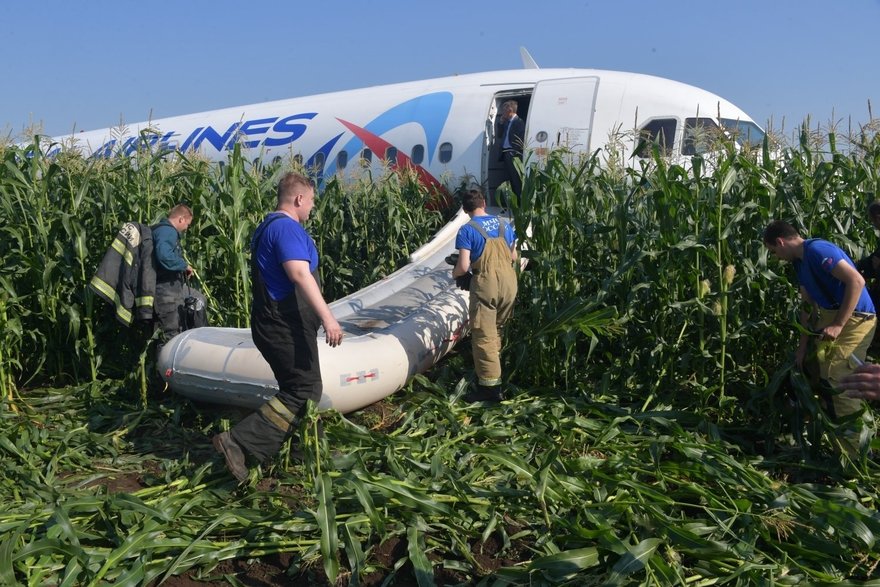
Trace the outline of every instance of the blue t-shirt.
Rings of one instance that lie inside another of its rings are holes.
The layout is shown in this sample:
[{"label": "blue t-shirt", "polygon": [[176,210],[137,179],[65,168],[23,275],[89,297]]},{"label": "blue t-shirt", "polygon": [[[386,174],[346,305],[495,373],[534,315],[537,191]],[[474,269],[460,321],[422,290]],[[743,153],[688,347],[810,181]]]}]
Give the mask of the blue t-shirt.
[{"label": "blue t-shirt", "polygon": [[[252,243],[252,251],[256,245],[255,258],[260,272],[270,297],[276,301],[284,300],[296,287],[288,277],[282,265],[285,261],[296,260],[308,261],[310,273],[318,268],[318,252],[313,240],[299,223],[283,214],[274,213],[267,216],[255,232]],[[270,222],[274,216],[279,219]],[[255,242],[259,235],[259,243]]]},{"label": "blue t-shirt", "polygon": [[[460,228],[457,235],[455,245],[455,249],[466,249],[470,251],[470,257],[471,263],[475,262],[482,254],[485,247],[486,241],[476,228],[472,226],[468,223]],[[500,222],[498,216],[486,215],[484,216],[477,216],[471,219],[481,225],[491,239],[499,236]],[[510,221],[506,221],[505,239],[509,247],[512,247],[516,239],[515,231]]]},{"label": "blue t-shirt", "polygon": [[[806,239],[804,243],[804,260],[795,260],[793,264],[795,268],[799,282],[822,309],[834,309],[838,307],[843,299],[845,284],[830,274],[839,261],[845,262],[854,268],[855,265],[845,252],[835,245],[827,241],[819,239]],[[857,304],[854,311],[869,313],[874,313],[875,309],[867,290],[863,287]]]}]

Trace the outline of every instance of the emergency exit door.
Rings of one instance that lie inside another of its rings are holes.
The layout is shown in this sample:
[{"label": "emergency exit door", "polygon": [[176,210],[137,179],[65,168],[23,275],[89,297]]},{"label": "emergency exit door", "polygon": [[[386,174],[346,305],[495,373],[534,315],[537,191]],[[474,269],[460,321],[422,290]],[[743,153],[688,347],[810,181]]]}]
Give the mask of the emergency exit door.
[{"label": "emergency exit door", "polygon": [[528,113],[526,135],[526,146],[531,154],[531,162],[541,162],[552,148],[563,147],[574,154],[589,153],[594,108],[599,81],[599,77],[581,77],[575,78],[545,80],[536,84]]}]

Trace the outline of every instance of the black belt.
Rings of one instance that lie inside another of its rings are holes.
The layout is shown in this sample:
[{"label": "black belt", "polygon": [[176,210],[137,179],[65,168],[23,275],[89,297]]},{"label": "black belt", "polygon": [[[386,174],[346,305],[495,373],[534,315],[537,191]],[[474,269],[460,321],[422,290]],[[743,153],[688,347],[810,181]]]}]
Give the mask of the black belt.
[{"label": "black belt", "polygon": [[860,318],[864,320],[872,320],[876,317],[874,313],[860,312],[853,312],[852,315],[854,317]]}]

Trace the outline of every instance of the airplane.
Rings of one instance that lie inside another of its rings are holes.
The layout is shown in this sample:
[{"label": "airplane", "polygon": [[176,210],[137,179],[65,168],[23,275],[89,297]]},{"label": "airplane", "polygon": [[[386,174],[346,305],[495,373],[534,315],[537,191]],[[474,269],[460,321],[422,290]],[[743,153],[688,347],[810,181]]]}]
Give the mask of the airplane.
[{"label": "airplane", "polygon": [[224,161],[237,145],[252,159],[295,158],[319,181],[334,175],[353,175],[367,168],[411,167],[425,185],[450,186],[465,178],[493,192],[505,178],[497,140],[500,105],[509,99],[518,102],[518,113],[526,122],[526,160],[539,165],[553,148],[563,147],[572,155],[601,152],[614,144],[627,162],[651,155],[651,145],[656,145],[662,155],[680,161],[710,148],[704,139],[707,130],[722,134],[745,146],[761,146],[765,132],[742,110],[718,95],[690,85],[650,75],[593,69],[541,69],[522,48],[523,69],[460,75],[253,104],[143,122],[53,138],[51,154],[62,148],[75,147],[89,157],[129,156],[142,147],[157,151],[197,151],[212,161]]}]

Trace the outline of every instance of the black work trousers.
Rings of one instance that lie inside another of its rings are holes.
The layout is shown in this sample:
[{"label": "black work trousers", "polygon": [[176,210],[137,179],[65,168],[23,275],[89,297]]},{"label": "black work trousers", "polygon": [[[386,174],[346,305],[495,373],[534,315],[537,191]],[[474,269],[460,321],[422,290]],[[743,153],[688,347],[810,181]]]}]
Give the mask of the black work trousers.
[{"label": "black work trousers", "polygon": [[276,454],[288,436],[294,431],[296,422],[301,418],[308,400],[319,401],[322,393],[322,383],[316,334],[321,322],[297,289],[282,301],[276,302],[269,297],[262,279],[255,275],[255,292],[251,320],[251,330],[254,343],[271,368],[279,386],[279,391],[275,396],[231,429],[233,439],[261,462]]},{"label": "black work trousers", "polygon": [[204,295],[197,289],[190,286],[185,280],[182,274],[169,279],[157,280],[154,302],[154,307],[156,323],[162,332],[157,349],[161,349],[161,347],[175,336],[187,329],[186,317],[184,303],[186,297],[191,296],[201,299],[203,306],[206,302]]},{"label": "black work trousers", "polygon": [[515,151],[511,150],[504,150],[502,155],[504,167],[506,173],[507,179],[510,183],[512,191],[518,196],[520,196],[522,191],[522,180],[516,168],[514,161],[521,158],[521,155]]}]

